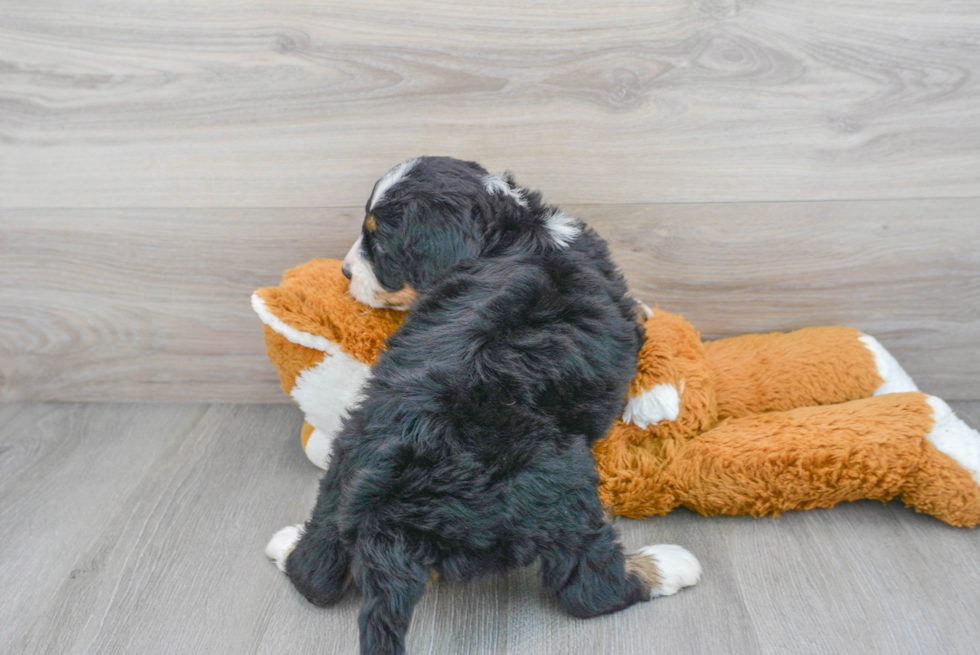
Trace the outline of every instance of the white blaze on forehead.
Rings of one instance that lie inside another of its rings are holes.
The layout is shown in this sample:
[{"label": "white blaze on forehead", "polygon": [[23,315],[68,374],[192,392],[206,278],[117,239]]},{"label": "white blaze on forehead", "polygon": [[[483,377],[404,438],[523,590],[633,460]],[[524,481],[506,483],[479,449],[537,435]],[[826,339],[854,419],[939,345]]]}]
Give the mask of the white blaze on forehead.
[{"label": "white blaze on forehead", "polygon": [[581,222],[558,209],[545,220],[545,225],[549,232],[554,242],[558,248],[565,248],[581,234],[582,230]]},{"label": "white blaze on forehead", "polygon": [[497,174],[488,174],[482,178],[484,189],[491,195],[501,194],[510,197],[522,207],[527,208],[528,204],[521,190],[511,187],[503,175]]},{"label": "white blaze on forehead", "polygon": [[369,203],[369,209],[373,209],[376,204],[381,201],[385,192],[399,181],[420,161],[416,158],[400,163],[387,172],[377,183]]}]

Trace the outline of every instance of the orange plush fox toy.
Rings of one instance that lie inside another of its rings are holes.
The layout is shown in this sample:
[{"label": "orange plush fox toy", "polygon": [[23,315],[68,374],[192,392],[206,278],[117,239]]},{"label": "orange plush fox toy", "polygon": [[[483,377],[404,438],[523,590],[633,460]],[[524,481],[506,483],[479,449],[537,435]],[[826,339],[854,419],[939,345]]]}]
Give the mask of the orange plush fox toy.
[{"label": "orange plush fox toy", "polygon": [[[704,514],[776,515],[781,511],[831,506],[842,501],[872,498],[885,501],[899,496],[909,506],[956,526],[975,527],[980,521],[980,435],[955,416],[943,400],[922,394],[889,353],[874,339],[845,327],[810,328],[790,333],[742,336],[703,343],[695,329],[680,317],[656,310],[645,326],[647,336],[622,417],[594,447],[602,502],[615,513],[635,518],[664,514],[681,505]],[[367,308],[347,294],[347,282],[337,260],[314,260],[287,272],[280,286],[257,290],[251,301],[263,324],[268,355],[279,373],[283,389],[297,402],[307,418],[301,434],[304,451],[315,464],[325,468],[346,407],[355,402],[386,337],[401,325],[402,312]]]}]

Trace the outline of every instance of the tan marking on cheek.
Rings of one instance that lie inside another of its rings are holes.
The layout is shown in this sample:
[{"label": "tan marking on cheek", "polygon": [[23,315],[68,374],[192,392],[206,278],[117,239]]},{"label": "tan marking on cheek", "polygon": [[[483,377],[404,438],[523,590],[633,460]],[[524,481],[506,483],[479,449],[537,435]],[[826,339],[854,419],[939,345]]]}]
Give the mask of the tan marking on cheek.
[{"label": "tan marking on cheek", "polygon": [[401,290],[393,292],[376,292],[375,299],[379,302],[390,307],[405,307],[409,306],[414,302],[418,295],[414,289],[406,284]]},{"label": "tan marking on cheek", "polygon": [[372,232],[376,231],[377,227],[376,220],[374,214],[370,214],[364,222],[364,226],[368,231]]},{"label": "tan marking on cheek", "polygon": [[656,561],[652,556],[641,553],[634,553],[626,556],[625,563],[625,571],[627,576],[635,573],[647,587],[648,590],[660,587],[661,578],[659,568]]}]

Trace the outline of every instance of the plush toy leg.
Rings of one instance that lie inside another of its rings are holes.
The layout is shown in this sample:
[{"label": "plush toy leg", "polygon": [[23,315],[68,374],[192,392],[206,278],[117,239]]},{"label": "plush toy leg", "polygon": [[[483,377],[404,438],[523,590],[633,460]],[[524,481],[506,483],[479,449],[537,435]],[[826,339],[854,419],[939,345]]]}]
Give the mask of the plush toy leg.
[{"label": "plush toy leg", "polygon": [[304,422],[301,432],[301,440],[304,451],[311,462],[320,468],[326,470],[328,467],[332,444],[333,439],[314,427],[309,422]]},{"label": "plush toy leg", "polygon": [[723,339],[705,344],[705,354],[714,376],[719,418],[723,419],[810,406],[836,404],[887,392],[916,391],[915,385],[890,354],[874,339],[852,328],[840,327],[805,328],[791,333],[755,334]]},{"label": "plush toy leg", "polygon": [[654,437],[644,440],[644,431],[632,424],[620,420],[615,422],[606,438],[595,442],[593,450],[600,479],[598,493],[603,507],[610,513],[637,519],[666,514],[681,504],[669,471],[669,463],[675,461],[684,450],[687,440],[683,438],[660,438]]},{"label": "plush toy leg", "polygon": [[961,442],[970,443],[964,426],[935,415],[928,396],[917,393],[887,394],[833,406],[803,408],[729,420],[687,443],[672,462],[668,473],[682,504],[704,514],[729,514],[774,515],[783,511],[832,506],[839,502],[870,498],[886,501],[901,494],[908,504],[954,525],[971,526],[980,522],[980,487],[967,470],[952,457],[939,452],[934,429],[945,435],[953,425]]},{"label": "plush toy leg", "polygon": [[882,395],[886,393],[899,393],[919,390],[911,378],[892,355],[873,337],[862,333],[858,340],[870,350],[874,358],[876,369],[883,383],[874,390],[873,395]]},{"label": "plush toy leg", "polygon": [[980,523],[980,434],[957,417],[945,402],[938,398],[929,396],[925,399],[933,411],[934,424],[926,435],[919,467],[903,489],[902,500],[917,511],[932,515],[952,525],[960,527],[974,527]]}]

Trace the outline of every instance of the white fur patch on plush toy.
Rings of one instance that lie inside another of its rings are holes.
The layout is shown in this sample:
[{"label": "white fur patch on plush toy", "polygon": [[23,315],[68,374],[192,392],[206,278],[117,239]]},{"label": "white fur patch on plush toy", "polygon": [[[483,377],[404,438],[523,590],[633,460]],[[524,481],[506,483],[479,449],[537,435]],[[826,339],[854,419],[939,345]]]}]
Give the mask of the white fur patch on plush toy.
[{"label": "white fur patch on plush toy", "polygon": [[304,448],[304,452],[312,463],[325,471],[328,467],[330,462],[332,451],[332,445],[338,433],[327,434],[317,429],[313,429],[306,442]]},{"label": "white fur patch on plush toy", "polygon": [[315,350],[331,353],[339,353],[343,354],[339,347],[323,336],[315,335],[300,331],[288,325],[268,309],[264,301],[257,293],[253,293],[251,297],[252,307],[262,322],[293,343]]},{"label": "white fur patch on plush toy", "polygon": [[980,484],[980,434],[957,417],[947,403],[938,397],[928,396],[925,401],[933,408],[933,416],[935,423],[932,429],[926,436],[939,451],[951,457],[965,469],[970,472],[973,478]]},{"label": "white fur patch on plush toy", "polygon": [[911,378],[898,362],[881,344],[878,340],[871,336],[862,334],[859,339],[873,354],[877,370],[884,383],[873,392],[875,396],[889,393],[918,391],[917,387]]},{"label": "white fur patch on plush toy", "polygon": [[252,307],[264,324],[293,343],[314,350],[324,352],[323,359],[316,365],[303,371],[297,378],[290,394],[302,410],[307,420],[315,429],[307,443],[305,451],[310,460],[320,468],[327,468],[332,442],[340,430],[346,410],[357,401],[364,386],[370,377],[370,367],[341,350],[339,346],[324,337],[307,333],[293,328],[271,312],[258,294],[252,294]]},{"label": "white fur patch on plush toy", "polygon": [[307,456],[320,467],[326,468],[332,441],[338,434],[347,409],[356,403],[366,382],[370,377],[370,367],[339,351],[335,354],[325,353],[324,358],[319,364],[302,372],[296,379],[296,383],[290,394],[304,412],[307,421],[321,434],[314,443],[312,435],[307,445]]},{"label": "white fur patch on plush toy", "polygon": [[623,413],[623,420],[634,424],[643,429],[656,424],[663,420],[673,421],[677,419],[680,409],[680,397],[676,387],[670,384],[659,384],[639,395],[629,398]]}]

